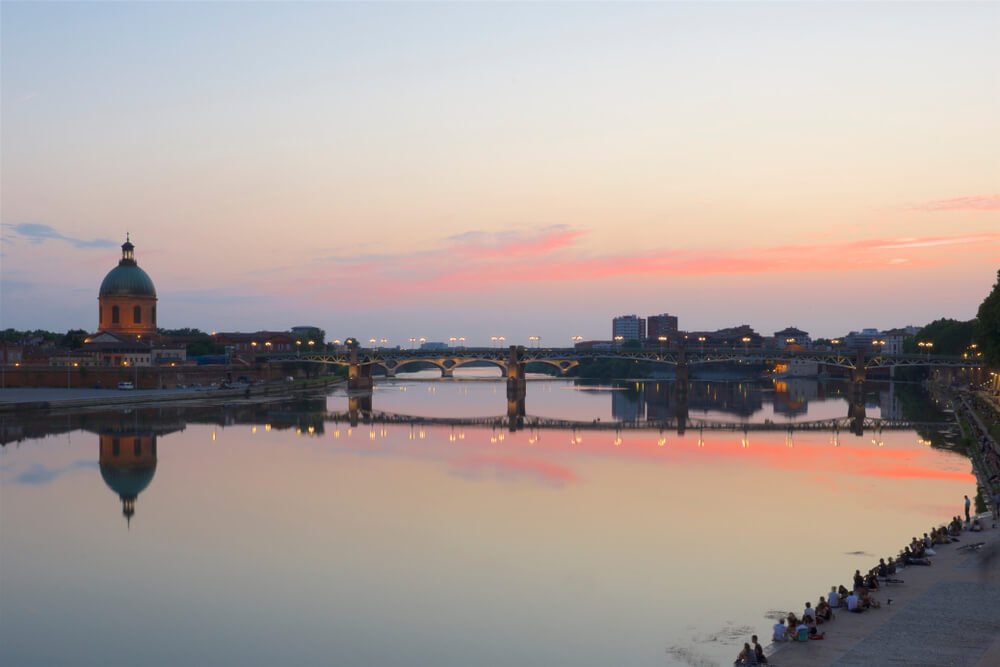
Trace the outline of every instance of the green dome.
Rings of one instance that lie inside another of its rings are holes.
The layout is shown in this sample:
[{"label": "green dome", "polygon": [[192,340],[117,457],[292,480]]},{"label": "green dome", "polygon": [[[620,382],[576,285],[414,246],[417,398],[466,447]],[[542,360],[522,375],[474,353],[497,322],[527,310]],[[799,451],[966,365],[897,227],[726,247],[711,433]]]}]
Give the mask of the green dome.
[{"label": "green dome", "polygon": [[99,296],[143,296],[156,297],[155,287],[151,279],[145,271],[136,265],[121,264],[109,272],[104,279],[100,287]]},{"label": "green dome", "polygon": [[152,281],[146,272],[139,268],[134,258],[134,246],[127,237],[126,241],[122,246],[122,258],[117,266],[108,273],[101,284],[99,296],[137,296],[156,297],[155,288]]}]

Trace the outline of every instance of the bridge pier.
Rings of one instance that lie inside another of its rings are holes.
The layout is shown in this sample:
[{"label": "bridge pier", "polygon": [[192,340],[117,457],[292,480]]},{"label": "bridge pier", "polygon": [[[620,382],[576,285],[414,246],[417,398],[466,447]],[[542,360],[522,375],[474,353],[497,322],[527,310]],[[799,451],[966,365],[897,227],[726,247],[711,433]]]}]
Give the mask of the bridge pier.
[{"label": "bridge pier", "polygon": [[454,369],[452,368],[442,368],[442,378],[453,378],[454,374]]},{"label": "bridge pier", "polygon": [[522,399],[526,392],[526,379],[525,364],[522,358],[522,354],[523,348],[512,344],[509,349],[507,368],[507,390],[508,400],[520,397]]},{"label": "bridge pier", "polygon": [[350,351],[349,361],[348,388],[352,390],[364,390],[371,389],[373,385],[372,376],[372,369],[370,364],[362,364],[360,361],[357,348],[352,347]]}]

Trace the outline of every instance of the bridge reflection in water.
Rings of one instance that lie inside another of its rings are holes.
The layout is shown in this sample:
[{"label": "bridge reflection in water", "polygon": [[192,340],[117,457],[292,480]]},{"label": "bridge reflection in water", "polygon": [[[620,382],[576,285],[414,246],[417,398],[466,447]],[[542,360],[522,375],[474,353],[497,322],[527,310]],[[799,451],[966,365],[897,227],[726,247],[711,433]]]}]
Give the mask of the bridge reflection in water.
[{"label": "bridge reflection in water", "polygon": [[506,414],[494,416],[472,417],[429,417],[376,410],[373,405],[373,394],[369,392],[351,392],[347,398],[347,410],[327,412],[326,419],[336,422],[348,422],[353,428],[360,424],[433,425],[458,427],[473,426],[503,429],[513,432],[525,429],[582,430],[618,431],[625,430],[647,430],[674,431],[681,436],[688,430],[744,431],[773,431],[790,433],[796,431],[818,431],[831,432],[836,438],[842,430],[861,436],[867,431],[908,430],[928,426],[939,426],[940,422],[920,422],[904,419],[873,418],[867,416],[863,388],[852,387],[849,393],[848,411],[846,417],[780,423],[769,420],[759,423],[690,417],[688,397],[690,384],[677,382],[672,391],[658,390],[655,395],[664,402],[655,419],[615,420],[572,420],[527,415],[525,390],[508,384]]}]

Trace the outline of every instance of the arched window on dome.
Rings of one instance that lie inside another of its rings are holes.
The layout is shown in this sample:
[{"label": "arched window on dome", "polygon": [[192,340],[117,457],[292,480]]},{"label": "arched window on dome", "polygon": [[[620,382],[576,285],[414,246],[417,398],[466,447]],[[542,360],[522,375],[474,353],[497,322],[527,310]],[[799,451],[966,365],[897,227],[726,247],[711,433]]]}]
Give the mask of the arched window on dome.
[{"label": "arched window on dome", "polygon": [[141,306],[136,305],[133,309],[133,322],[136,324],[141,324],[142,318]]},{"label": "arched window on dome", "polygon": [[112,308],[111,318],[112,324],[120,324],[120,309],[118,305],[114,305]]}]

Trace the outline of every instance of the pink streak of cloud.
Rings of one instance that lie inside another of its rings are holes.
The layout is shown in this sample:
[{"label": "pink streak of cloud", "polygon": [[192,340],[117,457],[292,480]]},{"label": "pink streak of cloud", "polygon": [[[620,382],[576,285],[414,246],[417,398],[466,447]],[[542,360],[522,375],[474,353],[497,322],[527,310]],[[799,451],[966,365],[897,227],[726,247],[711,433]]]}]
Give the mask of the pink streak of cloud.
[{"label": "pink streak of cloud", "polygon": [[914,209],[925,211],[959,211],[966,210],[995,211],[1000,210],[1000,193],[977,195],[930,201],[917,205]]},{"label": "pink streak of cloud", "polygon": [[[740,250],[656,250],[615,255],[588,255],[575,247],[585,232],[561,226],[554,226],[532,231],[491,234],[476,232],[453,237],[438,247],[411,253],[373,257],[339,257],[315,266],[309,274],[261,285],[263,290],[281,294],[302,294],[305,285],[316,293],[363,294],[365,298],[399,299],[416,292],[450,294],[480,291],[514,283],[567,283],[631,277],[665,278],[669,277],[893,270],[909,270],[958,262],[958,246],[965,253],[993,253],[1000,242],[1000,233],[906,238],[874,238],[841,242],[757,247]],[[939,250],[943,246],[957,249],[944,256]]]}]

